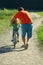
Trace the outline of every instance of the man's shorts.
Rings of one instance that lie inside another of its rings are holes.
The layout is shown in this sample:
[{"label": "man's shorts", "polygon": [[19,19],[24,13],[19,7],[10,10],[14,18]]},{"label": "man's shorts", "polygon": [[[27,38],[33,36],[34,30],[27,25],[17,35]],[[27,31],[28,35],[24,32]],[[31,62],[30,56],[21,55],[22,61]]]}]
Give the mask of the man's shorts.
[{"label": "man's shorts", "polygon": [[27,32],[27,37],[30,38],[32,37],[32,24],[21,24],[21,25],[22,37],[25,37],[26,35]]}]

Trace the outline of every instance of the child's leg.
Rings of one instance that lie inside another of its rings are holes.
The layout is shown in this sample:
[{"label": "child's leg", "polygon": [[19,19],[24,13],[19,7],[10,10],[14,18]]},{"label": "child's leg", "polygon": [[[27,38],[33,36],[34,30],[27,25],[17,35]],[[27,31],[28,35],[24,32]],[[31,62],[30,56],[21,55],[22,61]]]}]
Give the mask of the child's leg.
[{"label": "child's leg", "polygon": [[19,32],[17,30],[17,42],[19,42]]},{"label": "child's leg", "polygon": [[12,40],[10,41],[13,41],[14,35],[14,30],[13,28],[12,36]]},{"label": "child's leg", "polygon": [[14,31],[13,35],[13,39],[14,47],[15,49],[17,42],[16,34],[17,36],[16,31]]},{"label": "child's leg", "polygon": [[13,32],[12,38],[14,38],[14,29]]}]

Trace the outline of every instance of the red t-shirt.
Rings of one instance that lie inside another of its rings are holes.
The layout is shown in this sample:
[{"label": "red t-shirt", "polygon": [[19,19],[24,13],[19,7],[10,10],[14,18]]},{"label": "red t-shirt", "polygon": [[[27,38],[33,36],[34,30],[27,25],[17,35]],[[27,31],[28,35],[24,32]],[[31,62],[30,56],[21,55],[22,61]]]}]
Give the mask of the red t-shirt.
[{"label": "red t-shirt", "polygon": [[32,23],[32,19],[27,11],[21,11],[17,13],[14,17],[15,18],[19,18],[20,19],[22,24],[25,24]]}]

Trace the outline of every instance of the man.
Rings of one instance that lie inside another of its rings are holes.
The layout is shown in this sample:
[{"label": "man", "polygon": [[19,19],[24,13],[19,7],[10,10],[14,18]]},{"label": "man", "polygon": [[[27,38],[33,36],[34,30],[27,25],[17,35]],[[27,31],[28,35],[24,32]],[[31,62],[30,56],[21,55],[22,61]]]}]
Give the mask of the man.
[{"label": "man", "polygon": [[[18,9],[18,13],[14,16],[13,20],[15,18],[16,19],[17,18],[21,20],[21,28],[22,34],[22,38],[24,45],[25,49],[29,48],[28,47],[28,44],[29,40],[32,36],[32,20],[30,16],[28,11],[25,11],[23,7],[21,7]],[[25,38],[27,32],[27,45],[26,42]]]}]

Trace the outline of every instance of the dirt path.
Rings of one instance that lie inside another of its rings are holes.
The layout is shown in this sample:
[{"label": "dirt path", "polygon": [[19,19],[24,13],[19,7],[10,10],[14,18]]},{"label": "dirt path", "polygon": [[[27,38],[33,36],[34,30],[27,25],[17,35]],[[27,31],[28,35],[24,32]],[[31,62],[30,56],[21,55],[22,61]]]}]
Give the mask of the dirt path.
[{"label": "dirt path", "polygon": [[[41,25],[41,20],[42,22],[43,18],[38,18],[41,16],[38,16],[38,15],[34,13],[30,13],[33,19],[33,35],[29,43],[30,43],[28,49],[26,50],[23,49],[25,48],[21,48],[21,46],[23,43],[21,37],[21,33],[20,36],[20,42],[17,44],[16,49],[13,49],[13,43],[11,42],[11,38],[12,30],[7,31],[4,35],[0,35],[0,65],[43,65],[43,52],[39,50],[41,49],[38,47],[38,42],[39,44],[37,37],[37,33],[36,32],[37,28]],[[20,29],[19,32],[21,32]]]}]

